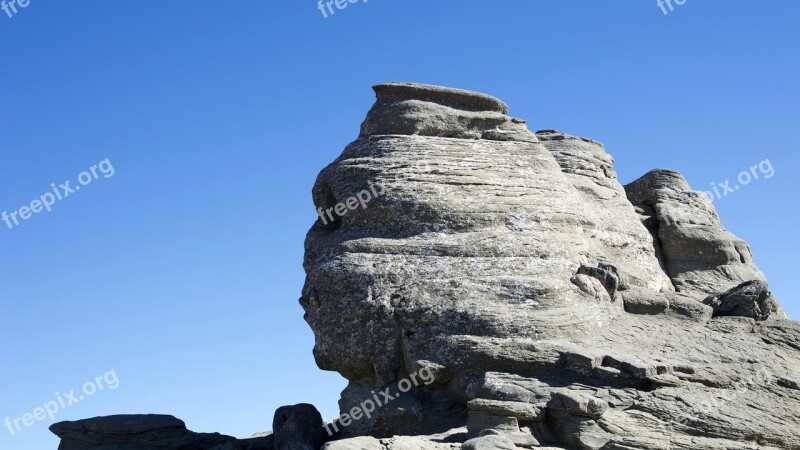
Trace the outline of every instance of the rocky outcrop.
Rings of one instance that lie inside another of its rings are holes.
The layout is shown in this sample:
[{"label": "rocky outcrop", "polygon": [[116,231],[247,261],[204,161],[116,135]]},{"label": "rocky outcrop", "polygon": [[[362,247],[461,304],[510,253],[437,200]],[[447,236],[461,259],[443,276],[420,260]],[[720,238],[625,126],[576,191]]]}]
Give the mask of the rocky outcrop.
[{"label": "rocky outcrop", "polygon": [[316,208],[324,210],[375,184],[383,187],[384,195],[342,217],[333,228],[319,220],[307,234],[305,266],[307,277],[301,302],[317,341],[313,352],[320,368],[337,371],[350,380],[339,405],[344,412],[424,368],[435,376],[431,385],[421,385],[342,430],[342,440],[327,444],[331,449],[368,434],[391,449],[392,435],[432,435],[466,427],[465,438],[483,439],[488,433],[524,447],[522,436],[531,437],[530,444],[578,448],[794,448],[800,446],[800,434],[790,425],[800,419],[800,397],[791,380],[798,379],[798,327],[761,288],[726,292],[744,283],[760,287],[765,281],[746,243],[724,230],[711,203],[674,171],[657,170],[624,187],[618,182],[612,159],[598,142],[550,130],[529,133],[522,120],[510,117],[505,103],[482,94],[432,86],[393,83],[376,86],[377,101],[368,114],[357,140],[320,174],[312,192]]},{"label": "rocky outcrop", "polygon": [[215,433],[197,433],[187,430],[184,422],[172,416],[162,415],[124,415],[101,417],[71,422],[60,422],[51,426],[50,430],[62,440],[58,450],[319,450],[329,438],[324,431],[324,423],[319,413],[314,406],[306,404],[280,407],[275,413],[273,421],[273,432],[263,433],[247,439],[240,439]]},{"label": "rocky outcrop", "polygon": [[763,273],[756,267],[749,245],[724,228],[709,198],[701,192],[692,191],[683,176],[672,170],[658,169],[650,172],[625,187],[629,199],[653,238],[653,244],[661,258],[662,265],[670,277],[677,291],[703,297],[725,291],[744,282],[765,280]]},{"label": "rocky outcrop", "polygon": [[61,422],[51,426],[50,430],[62,440],[57,450],[152,450],[175,449],[187,450],[194,449],[238,450],[273,450],[272,436],[249,439],[238,439],[216,433],[197,433],[187,430],[184,422],[172,416],[160,415],[119,415],[68,422]]},{"label": "rocky outcrop", "polygon": [[702,302],[712,307],[714,317],[724,316],[749,317],[759,321],[767,320],[772,315],[780,314],[780,307],[764,281],[754,280],[739,285],[721,294],[710,296]]},{"label": "rocky outcrop", "polygon": [[64,449],[193,448],[264,448],[330,450],[488,449],[519,448],[632,450],[637,449],[800,449],[800,324],[788,319],[769,289],[748,245],[724,229],[710,201],[692,189],[679,173],[660,168],[625,186],[618,181],[611,158],[599,142],[551,130],[529,132],[523,120],[509,116],[507,104],[488,95],[428,85],[392,83],[375,86],[376,97],[357,138],[318,177],[311,193],[320,218],[307,233],[304,264],[307,275],[300,302],[316,338],[313,354],[320,368],[339,372],[350,381],[338,401],[342,416],[327,425],[309,404],[280,408],[275,416],[275,435],[248,442],[224,436],[190,433],[178,419],[109,418],[54,425]]}]

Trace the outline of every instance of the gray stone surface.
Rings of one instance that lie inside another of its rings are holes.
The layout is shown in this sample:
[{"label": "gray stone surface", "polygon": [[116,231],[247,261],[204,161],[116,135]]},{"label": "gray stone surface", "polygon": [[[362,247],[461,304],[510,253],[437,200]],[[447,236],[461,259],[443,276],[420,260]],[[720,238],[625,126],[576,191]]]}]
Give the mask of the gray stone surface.
[{"label": "gray stone surface", "polygon": [[608,404],[606,401],[587,395],[572,391],[558,391],[551,393],[551,399],[547,405],[548,411],[563,411],[575,415],[588,417],[597,420],[608,410]]},{"label": "gray stone surface", "polygon": [[462,448],[464,450],[516,450],[517,448],[513,441],[509,438],[501,435],[488,435],[471,439],[465,442]]},{"label": "gray stone surface", "polygon": [[[661,263],[671,278],[676,290],[695,298],[702,298],[719,293],[745,282],[756,280],[766,282],[764,275],[756,266],[749,245],[724,228],[709,198],[701,192],[692,191],[685,179],[677,172],[665,169],[655,169],[625,187],[628,197],[653,237],[653,244],[661,258]],[[787,317],[781,312],[782,318]]]},{"label": "gray stone surface", "polygon": [[[318,222],[308,232],[304,265],[308,277],[300,300],[317,341],[313,352],[320,368],[337,371],[351,381],[340,403],[347,407],[369,398],[370,391],[393,385],[422,367],[433,368],[435,383],[413,389],[402,405],[378,410],[370,422],[344,432],[356,435],[428,434],[470,423],[469,434],[528,432],[543,445],[578,448],[800,448],[800,392],[793,387],[800,378],[800,330],[777,305],[765,322],[746,317],[722,317],[702,301],[749,281],[766,282],[747,244],[726,231],[705,195],[694,192],[677,172],[657,169],[623,188],[613,168],[613,159],[598,142],[548,129],[530,134],[522,120],[510,117],[504,103],[481,94],[421,85],[389,84],[376,87],[377,101],[368,114],[357,140],[320,173],[313,190],[315,207],[327,208],[374,183],[385,187],[385,194],[365,208],[348,213],[334,230]],[[531,420],[488,401],[505,402],[542,413],[542,420]],[[752,309],[738,315],[762,317]]]},{"label": "gray stone surface", "polygon": [[544,412],[543,410],[530,403],[524,402],[520,402],[480,399],[475,399],[468,402],[468,409],[470,412],[475,411],[484,411],[492,414],[513,417],[526,421],[539,421],[543,420]]},{"label": "gray stone surface", "polygon": [[525,448],[529,448],[540,447],[541,445],[537,439],[527,430],[521,430],[517,432],[508,433],[498,430],[488,429],[481,432],[479,436],[485,436],[494,435],[506,437],[512,441],[515,446]]}]

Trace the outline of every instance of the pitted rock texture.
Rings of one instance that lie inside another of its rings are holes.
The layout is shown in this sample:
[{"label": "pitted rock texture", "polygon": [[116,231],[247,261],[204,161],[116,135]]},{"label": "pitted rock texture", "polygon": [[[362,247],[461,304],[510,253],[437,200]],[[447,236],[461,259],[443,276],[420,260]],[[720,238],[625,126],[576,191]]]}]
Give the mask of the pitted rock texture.
[{"label": "pitted rock texture", "polygon": [[469,438],[566,448],[599,449],[800,448],[800,363],[800,326],[787,318],[775,301],[773,310],[757,295],[737,295],[733,314],[720,314],[720,306],[706,298],[733,298],[727,291],[746,282],[766,283],[747,244],[724,229],[710,201],[692,190],[678,172],[657,170],[624,187],[618,182],[611,158],[600,143],[551,130],[529,133],[524,121],[509,116],[506,103],[483,94],[426,85],[394,83],[376,86],[377,101],[368,114],[357,140],[320,173],[312,192],[316,209],[323,211],[373,186],[382,186],[383,194],[328,225],[318,220],[308,232],[304,265],[307,275],[301,302],[317,341],[313,353],[321,369],[338,371],[350,381],[339,404],[343,413],[424,368],[435,374],[435,382],[415,388],[342,430],[342,440],[329,443],[326,448],[401,448],[411,434],[419,448],[455,448]]}]

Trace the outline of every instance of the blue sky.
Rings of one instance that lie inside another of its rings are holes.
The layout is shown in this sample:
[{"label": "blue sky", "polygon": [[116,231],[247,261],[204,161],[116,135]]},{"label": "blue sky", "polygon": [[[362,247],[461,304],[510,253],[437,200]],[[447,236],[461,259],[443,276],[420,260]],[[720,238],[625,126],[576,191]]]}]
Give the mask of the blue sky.
[{"label": "blue sky", "polygon": [[[625,183],[655,167],[679,169],[697,189],[705,190],[768,158],[775,172],[715,201],[725,226],[749,242],[776,295],[794,318],[800,317],[800,303],[795,294],[796,225],[797,133],[800,116],[798,1],[705,2],[690,0],[665,16],[653,0],[588,2],[511,0],[500,2],[385,0],[359,1],[325,19],[313,0],[276,2],[62,2],[33,0],[11,18],[0,10],[0,211],[15,211],[65,182],[107,159],[115,174],[97,179],[10,230],[0,221],[0,335],[3,347],[0,369],[0,420],[17,418],[112,370],[120,382],[56,413],[55,421],[119,413],[169,413],[184,419],[192,429],[244,436],[271,428],[273,411],[280,405],[311,401],[329,418],[335,417],[342,377],[316,369],[312,355],[313,338],[298,302],[303,280],[303,235],[316,218],[309,191],[318,172],[352,140],[374,98],[370,86],[384,81],[415,81],[478,90],[500,97],[534,129],[554,128],[603,141]],[[0,448],[41,450],[58,446],[46,419],[13,434],[0,427]]]}]

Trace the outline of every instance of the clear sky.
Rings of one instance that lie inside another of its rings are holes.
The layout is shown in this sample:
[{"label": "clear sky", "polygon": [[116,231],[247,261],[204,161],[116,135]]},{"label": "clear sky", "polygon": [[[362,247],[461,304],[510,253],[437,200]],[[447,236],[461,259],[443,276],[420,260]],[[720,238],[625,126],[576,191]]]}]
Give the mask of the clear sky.
[{"label": "clear sky", "polygon": [[[0,420],[17,418],[60,399],[59,411],[14,433],[0,423],[0,449],[55,449],[57,441],[46,429],[52,422],[118,413],[169,413],[184,419],[191,429],[243,436],[270,429],[274,410],[280,405],[311,401],[330,419],[335,416],[343,378],[317,369],[312,356],[313,337],[299,308],[304,234],[316,218],[310,191],[317,173],[354,139],[374,98],[370,86],[385,81],[415,81],[477,90],[501,97],[533,130],[551,128],[604,141],[623,183],[659,166],[677,169],[698,189],[707,190],[767,159],[774,171],[715,201],[725,226],[749,242],[776,295],[793,317],[800,318],[800,302],[796,296],[798,139],[800,112],[799,1],[689,1],[665,15],[654,0],[564,1],[360,0],[326,19],[313,0],[213,2],[33,1],[10,18],[0,9],[0,211],[17,212],[20,224],[11,229],[0,221]],[[81,188],[38,213],[18,209],[42,198],[66,181]],[[105,388],[71,405],[64,395],[90,381]]]}]

